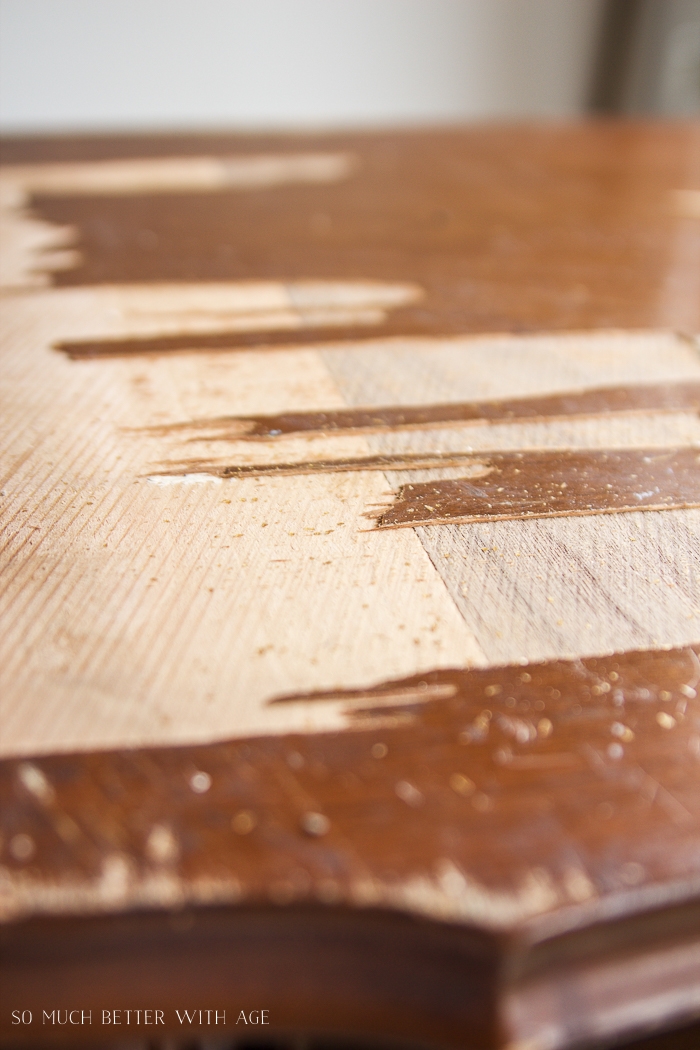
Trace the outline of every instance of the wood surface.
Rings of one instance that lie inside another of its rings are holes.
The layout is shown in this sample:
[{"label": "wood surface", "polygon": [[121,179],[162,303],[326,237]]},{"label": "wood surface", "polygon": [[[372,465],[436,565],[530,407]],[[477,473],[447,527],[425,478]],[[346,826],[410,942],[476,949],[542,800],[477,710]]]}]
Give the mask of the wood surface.
[{"label": "wood surface", "polygon": [[[275,1032],[399,1039],[467,1050],[573,1050],[689,1024],[700,1018],[700,469],[700,131],[694,126],[600,124],[362,135],[8,139],[0,170],[3,567],[0,618],[3,816],[0,891],[5,963],[0,1034],[7,1046],[36,1043],[37,1031],[11,1029],[10,1001],[38,1011],[73,1002],[171,1008],[188,994],[222,1010],[240,997],[270,1009]],[[75,1046],[96,1031],[53,1031],[40,1037]]]}]

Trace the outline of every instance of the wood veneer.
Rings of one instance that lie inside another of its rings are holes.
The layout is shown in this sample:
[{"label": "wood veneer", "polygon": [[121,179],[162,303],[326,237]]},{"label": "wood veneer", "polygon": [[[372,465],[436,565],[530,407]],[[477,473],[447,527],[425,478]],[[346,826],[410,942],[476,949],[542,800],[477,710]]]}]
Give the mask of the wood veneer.
[{"label": "wood veneer", "polygon": [[[2,878],[3,994],[0,1039],[36,1044],[38,1029],[12,1029],[10,1009],[66,1007],[80,989],[81,1007],[174,1008],[183,997],[206,998],[205,1008],[269,1007],[275,1032],[397,1039],[468,1050],[574,1050],[688,1024],[700,1014],[700,929],[698,925],[700,512],[679,496],[667,510],[374,529],[367,515],[405,491],[454,488],[467,462],[630,462],[641,454],[687,460],[690,488],[700,435],[696,398],[700,309],[700,136],[695,125],[600,124],[304,136],[149,136],[6,140],[1,175],[9,278],[3,292],[3,577],[0,648],[4,719]],[[88,1043],[96,1031],[41,1031],[47,1045]]]}]

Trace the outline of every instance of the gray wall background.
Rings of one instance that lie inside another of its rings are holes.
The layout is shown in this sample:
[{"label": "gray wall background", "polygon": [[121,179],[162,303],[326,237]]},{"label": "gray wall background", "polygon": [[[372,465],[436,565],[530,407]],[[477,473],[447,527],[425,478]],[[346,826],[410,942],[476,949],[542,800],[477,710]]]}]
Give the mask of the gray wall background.
[{"label": "gray wall background", "polygon": [[[375,125],[470,119],[573,116],[587,109],[600,58],[601,38],[611,10],[635,12],[635,34],[628,33],[625,81],[615,87],[618,108],[631,111],[694,112],[700,105],[700,0],[0,0],[0,127],[6,131],[216,126],[263,127]],[[617,43],[610,52],[617,64]]]}]

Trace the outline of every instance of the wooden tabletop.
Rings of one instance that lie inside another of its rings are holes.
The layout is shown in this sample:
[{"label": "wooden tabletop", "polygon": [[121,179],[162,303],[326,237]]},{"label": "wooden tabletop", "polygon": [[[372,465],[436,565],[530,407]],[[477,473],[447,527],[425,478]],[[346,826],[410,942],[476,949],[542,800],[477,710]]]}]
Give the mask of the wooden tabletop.
[{"label": "wooden tabletop", "polygon": [[[3,971],[1,1045],[99,1045],[115,1037],[114,1010],[163,1011],[161,1028],[120,1029],[119,1038],[240,1037],[240,1011],[269,1011],[269,1033],[380,1038],[468,1050],[569,1050],[697,1024],[700,1013],[700,132],[696,124],[594,123],[358,134],[59,137],[4,140],[0,170],[3,568],[0,613],[3,808],[0,865]],[[183,1032],[177,1010],[225,1011],[226,1023],[197,1019]],[[63,1009],[91,1011],[91,1024],[41,1022]]]}]

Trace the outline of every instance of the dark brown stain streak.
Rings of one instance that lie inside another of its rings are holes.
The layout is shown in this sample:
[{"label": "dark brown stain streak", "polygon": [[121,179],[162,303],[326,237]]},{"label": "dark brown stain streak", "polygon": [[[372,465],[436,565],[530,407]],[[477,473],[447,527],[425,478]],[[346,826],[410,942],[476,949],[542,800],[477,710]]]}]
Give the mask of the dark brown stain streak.
[{"label": "dark brown stain streak", "polygon": [[474,464],[479,472],[480,460],[472,453],[443,453],[437,454],[381,455],[342,459],[314,460],[272,464],[223,465],[204,460],[186,460],[169,470],[150,474],[149,476],[178,476],[184,473],[204,473],[227,479],[242,479],[254,477],[269,477],[354,472],[396,471],[441,468]]},{"label": "dark brown stain streak", "polygon": [[[246,332],[242,331],[146,338],[75,341],[62,341],[54,344],[54,348],[76,361],[92,359],[166,354],[180,352],[243,351],[253,349],[263,351],[270,349],[294,349],[312,344],[321,343],[325,345],[349,341],[354,342],[383,334],[383,328],[378,325],[363,324],[358,326],[301,327],[297,329]],[[414,334],[407,328],[405,332],[391,333],[409,335]]]},{"label": "dark brown stain streak", "polygon": [[376,521],[380,529],[446,523],[463,523],[501,519],[519,519],[694,507],[700,506],[700,451],[692,448],[658,449],[549,451],[494,453],[473,458],[489,470],[481,477],[402,485],[395,503]]},{"label": "dark brown stain streak", "polygon": [[[417,706],[450,700],[446,707],[454,711],[465,707],[477,717],[487,707],[489,725],[471,726],[466,735],[471,742],[484,741],[490,729],[497,727],[499,716],[515,718],[528,712],[530,719],[539,717],[537,712],[556,708],[560,714],[578,705],[613,701],[621,708],[620,701],[644,700],[664,712],[673,712],[675,704],[687,705],[689,699],[695,701],[700,690],[700,644],[681,649],[660,651],[629,651],[602,657],[589,657],[573,660],[554,660],[487,668],[446,668],[381,682],[369,687],[285,694],[268,701],[272,705],[305,702],[347,702],[353,705],[349,710],[356,715],[369,712],[381,716],[386,714],[388,704]],[[521,744],[538,738],[531,732]]]},{"label": "dark brown stain streak", "polygon": [[358,431],[373,433],[400,430],[428,429],[449,426],[508,423],[526,421],[545,421],[564,418],[623,413],[700,411],[700,381],[681,381],[666,383],[601,387],[583,390],[502,400],[491,400],[410,406],[388,406],[321,411],[293,412],[272,415],[224,416],[149,428],[149,432],[206,431],[189,440],[267,440],[299,434],[343,434]]}]

